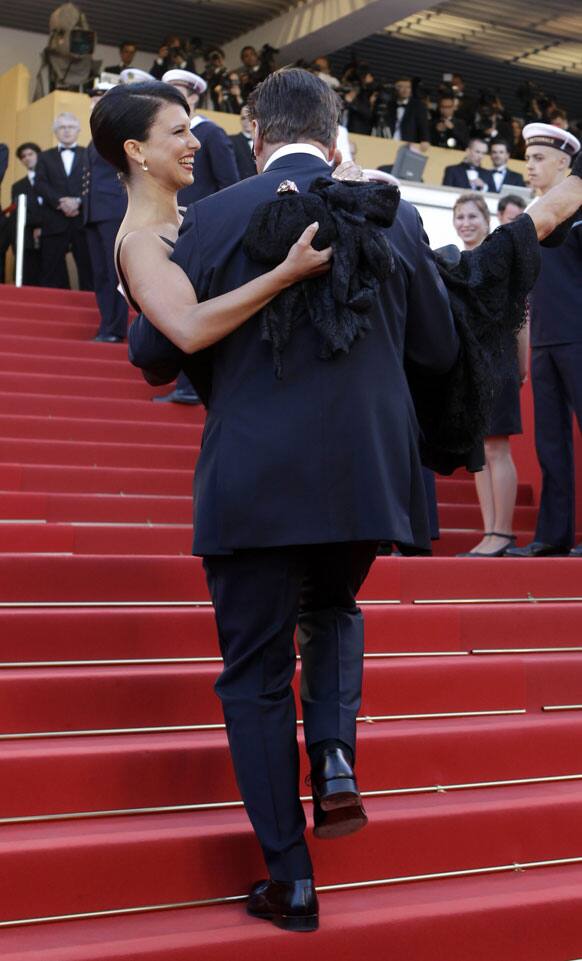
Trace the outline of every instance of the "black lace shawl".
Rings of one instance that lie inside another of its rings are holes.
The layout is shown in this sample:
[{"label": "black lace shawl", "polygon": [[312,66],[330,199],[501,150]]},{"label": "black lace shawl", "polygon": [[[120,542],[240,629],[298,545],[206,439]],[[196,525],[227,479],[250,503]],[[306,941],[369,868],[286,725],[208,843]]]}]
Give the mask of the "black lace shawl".
[{"label": "black lace shawl", "polygon": [[400,198],[399,189],[391,184],[346,182],[320,176],[311,185],[307,193],[283,193],[274,201],[261,204],[252,215],[242,247],[250,259],[270,267],[282,262],[291,246],[309,224],[317,220],[320,226],[313,245],[321,250],[333,244],[334,254],[329,274],[301,282],[281,292],[261,311],[261,337],[272,344],[275,373],[280,379],[283,371],[283,353],[296,325],[307,318],[318,334],[321,359],[327,359],[338,351],[348,352],[356,339],[363,336],[370,327],[370,315],[376,292],[395,267],[385,230],[394,221]]},{"label": "black lace shawl", "polygon": [[[458,359],[446,375],[434,375],[431,371],[408,364],[406,370],[421,430],[421,456],[426,466],[446,475],[461,466],[477,471],[484,463],[483,445],[491,415],[495,388],[514,364],[514,337],[526,319],[526,296],[536,280],[541,263],[535,226],[527,214],[512,223],[497,229],[477,250],[460,253],[455,247],[436,252],[437,267],[447,288],[460,344]],[[395,268],[386,230],[394,220],[400,197],[397,187],[382,183],[340,182],[318,177],[307,194],[289,193],[259,206],[252,218],[244,242],[245,253],[252,259],[270,267],[281,262],[306,225],[318,219],[320,226],[316,241],[320,249],[332,243],[334,254],[330,273],[283,290],[261,313],[261,337],[272,344],[276,376],[282,376],[284,350],[298,322],[307,317],[320,336],[320,357],[329,358],[337,351],[349,351],[355,340],[371,328],[370,313],[376,291]]]}]

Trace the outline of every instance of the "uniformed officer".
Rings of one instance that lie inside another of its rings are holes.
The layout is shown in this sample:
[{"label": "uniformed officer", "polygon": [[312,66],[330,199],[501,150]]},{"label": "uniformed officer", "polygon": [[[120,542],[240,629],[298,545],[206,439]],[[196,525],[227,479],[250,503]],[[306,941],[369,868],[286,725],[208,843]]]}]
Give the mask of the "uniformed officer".
[{"label": "uniformed officer", "polygon": [[[578,425],[582,430],[582,207],[561,246],[542,248],[542,270],[530,297],[532,359],[531,368],[534,402],[536,450],[542,473],[542,493],[534,541],[522,548],[509,548],[506,556],[533,557],[571,554],[582,557],[582,543],[570,550],[575,537],[574,459],[572,413],[576,414]],[[530,183],[542,195],[566,178],[571,161],[581,148],[579,140],[569,132],[555,126],[536,122],[527,125],[523,131],[526,147],[527,172]]]},{"label": "uniformed officer", "polygon": [[[206,92],[207,86],[205,79],[190,71],[181,69],[172,69],[163,74],[162,81],[178,88],[185,96],[190,106],[192,117],[190,125],[201,145],[200,150],[196,153],[194,183],[179,192],[178,201],[181,206],[187,206],[239,181],[240,179],[232,143],[222,128],[205,117],[194,112],[200,98]],[[196,404],[200,402],[184,372],[179,374],[174,392],[155,400],[191,404]]]},{"label": "uniformed officer", "polygon": [[[127,196],[114,168],[98,154],[91,142],[86,153],[82,187],[82,213],[93,274],[94,288],[100,312],[100,325],[95,340],[99,342],[121,342],[127,336],[128,311],[127,302],[118,290],[118,282],[114,260],[114,248],[116,236],[127,208]],[[92,109],[97,102],[113,85],[101,82],[96,84],[90,93]]]}]

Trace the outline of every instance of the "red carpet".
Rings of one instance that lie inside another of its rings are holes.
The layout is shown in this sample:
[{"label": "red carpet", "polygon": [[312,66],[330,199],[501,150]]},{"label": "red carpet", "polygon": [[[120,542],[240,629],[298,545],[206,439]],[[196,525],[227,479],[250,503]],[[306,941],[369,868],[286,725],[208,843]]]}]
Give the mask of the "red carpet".
[{"label": "red carpet", "polygon": [[[463,477],[437,481],[443,535],[434,558],[380,558],[361,592],[367,627],[364,699],[361,710],[358,770],[371,821],[365,832],[337,843],[313,842],[317,884],[349,887],[321,894],[322,930],[310,939],[298,939],[245,916],[243,902],[221,900],[242,895],[263,870],[256,843],[240,806],[213,684],[219,668],[214,624],[200,562],[190,556],[192,473],[204,418],[200,409],[150,403],[154,392],[126,362],[126,347],[91,343],[98,321],[92,294],[0,288],[0,855],[0,945],[3,961],[262,961],[277,953],[281,961],[320,956],[346,961],[573,961],[582,954],[582,567],[571,559],[466,561],[449,556],[476,543],[480,522],[473,482]],[[516,519],[521,539],[530,539],[535,520],[532,488],[521,484]],[[210,898],[221,903],[192,908]]]}]

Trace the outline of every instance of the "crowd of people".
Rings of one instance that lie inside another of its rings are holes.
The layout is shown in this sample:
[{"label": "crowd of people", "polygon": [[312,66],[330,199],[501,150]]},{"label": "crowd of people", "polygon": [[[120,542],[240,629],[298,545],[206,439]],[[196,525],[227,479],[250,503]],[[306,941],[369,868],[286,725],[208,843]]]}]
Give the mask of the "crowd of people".
[{"label": "crowd of people", "polygon": [[[569,118],[568,113],[555,95],[530,82],[522,83],[514,93],[521,108],[512,114],[504,104],[502,94],[496,89],[467,90],[461,73],[444,73],[441,82],[431,89],[420,77],[403,76],[392,78],[376,76],[367,62],[355,59],[335,71],[328,56],[320,56],[309,62],[301,60],[296,65],[315,73],[337,92],[342,99],[343,113],[342,119],[349,132],[402,140],[421,144],[425,150],[431,146],[460,150],[466,149],[472,137],[477,137],[488,144],[500,140],[508,144],[510,158],[524,160],[523,126],[536,121],[548,123],[576,134],[582,124],[582,118]],[[234,70],[226,67],[224,50],[217,45],[204,48],[198,38],[187,39],[172,35],[163,39],[149,72],[159,80],[168,69],[179,68],[189,70],[202,76],[209,86],[201,107],[229,113],[239,113],[256,85],[277,67],[277,50],[266,44],[259,50],[248,44],[240,50],[240,63]],[[118,73],[131,65],[137,51],[136,43],[124,40],[120,46],[119,63],[106,68],[107,72]]]}]

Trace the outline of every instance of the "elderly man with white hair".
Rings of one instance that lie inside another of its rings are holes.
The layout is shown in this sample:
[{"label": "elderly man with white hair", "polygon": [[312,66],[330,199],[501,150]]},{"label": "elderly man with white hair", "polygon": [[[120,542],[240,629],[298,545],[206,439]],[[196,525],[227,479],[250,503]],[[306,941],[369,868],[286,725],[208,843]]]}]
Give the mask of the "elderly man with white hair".
[{"label": "elderly man with white hair", "polygon": [[92,279],[90,262],[85,234],[82,224],[81,207],[82,179],[86,149],[77,144],[81,124],[73,113],[61,113],[55,118],[53,129],[59,145],[41,153],[36,170],[36,186],[38,194],[43,198],[43,241],[39,282],[42,287],[70,288],[65,258],[68,251],[72,252],[77,267],[80,290],[92,290]]}]

